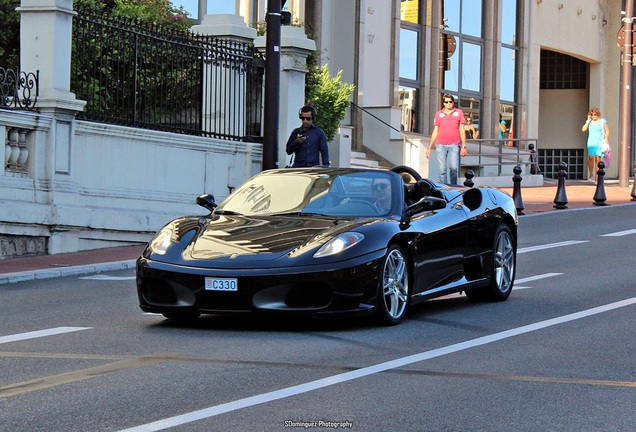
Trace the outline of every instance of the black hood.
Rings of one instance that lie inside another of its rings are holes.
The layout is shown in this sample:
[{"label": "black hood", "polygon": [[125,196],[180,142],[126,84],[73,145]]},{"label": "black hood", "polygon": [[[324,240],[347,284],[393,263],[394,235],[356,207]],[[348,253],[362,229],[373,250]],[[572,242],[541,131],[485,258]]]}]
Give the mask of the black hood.
[{"label": "black hood", "polygon": [[[278,260],[301,255],[315,250],[338,234],[354,229],[362,224],[361,220],[311,217],[301,216],[282,216],[276,215],[251,217],[228,215],[214,215],[209,218],[182,218],[171,223],[174,233],[173,239],[177,242],[164,257],[193,265],[197,262],[213,261],[218,265],[223,263],[237,265],[241,263]],[[162,257],[155,257],[158,261],[163,261]]]}]

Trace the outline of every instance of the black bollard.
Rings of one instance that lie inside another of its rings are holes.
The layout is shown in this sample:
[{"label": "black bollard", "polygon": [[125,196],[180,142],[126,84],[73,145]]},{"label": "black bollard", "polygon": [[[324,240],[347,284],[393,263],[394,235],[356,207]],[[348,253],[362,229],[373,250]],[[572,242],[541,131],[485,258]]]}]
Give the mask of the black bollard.
[{"label": "black bollard", "polygon": [[567,165],[564,161],[559,164],[558,181],[557,192],[554,201],[554,208],[559,209],[567,209],[567,204],[568,202],[565,185],[565,182],[567,174]]},{"label": "black bollard", "polygon": [[633,187],[630,195],[632,196],[631,201],[636,201],[636,162],[634,162],[634,171],[633,169],[634,176]]},{"label": "black bollard", "polygon": [[523,215],[524,205],[522,198],[521,191],[521,183],[522,179],[521,174],[522,170],[518,165],[513,168],[514,177],[512,178],[513,182],[513,198],[518,215]]},{"label": "black bollard", "polygon": [[470,169],[466,171],[465,176],[464,186],[471,188],[474,186],[474,183],[472,179],[474,178],[474,171]]},{"label": "black bollard", "polygon": [[593,198],[595,202],[592,204],[599,206],[603,206],[607,205],[605,202],[607,199],[604,187],[605,163],[602,160],[598,162],[597,179],[598,177],[596,190]]}]

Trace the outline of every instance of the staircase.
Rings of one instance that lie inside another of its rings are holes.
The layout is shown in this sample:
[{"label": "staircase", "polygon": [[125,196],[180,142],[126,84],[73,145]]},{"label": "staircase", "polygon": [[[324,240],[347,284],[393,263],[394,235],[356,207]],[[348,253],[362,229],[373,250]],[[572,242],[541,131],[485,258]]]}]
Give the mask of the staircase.
[{"label": "staircase", "polygon": [[353,151],[351,153],[351,162],[350,160],[351,167],[362,168],[379,168],[379,161],[373,159],[367,158],[367,154],[363,152]]},{"label": "staircase", "polygon": [[362,168],[373,168],[388,169],[394,165],[394,164],[372,151],[365,148],[364,151],[351,151],[351,159],[350,163],[351,167]]}]

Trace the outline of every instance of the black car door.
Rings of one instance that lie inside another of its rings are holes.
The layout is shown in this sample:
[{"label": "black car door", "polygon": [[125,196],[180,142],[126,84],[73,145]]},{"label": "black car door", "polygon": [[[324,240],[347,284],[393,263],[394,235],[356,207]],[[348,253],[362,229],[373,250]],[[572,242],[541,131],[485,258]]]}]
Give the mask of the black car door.
[{"label": "black car door", "polygon": [[411,221],[411,228],[415,232],[413,248],[414,254],[414,276],[413,293],[435,292],[443,289],[462,275],[463,269],[462,263],[465,251],[467,231],[467,217],[462,205],[449,204],[443,209],[424,212],[413,217]]}]

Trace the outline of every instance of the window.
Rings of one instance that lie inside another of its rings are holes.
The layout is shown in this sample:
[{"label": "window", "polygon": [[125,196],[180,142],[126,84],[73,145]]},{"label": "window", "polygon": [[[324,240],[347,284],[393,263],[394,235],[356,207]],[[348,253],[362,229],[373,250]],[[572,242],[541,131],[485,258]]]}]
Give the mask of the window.
[{"label": "window", "polygon": [[517,145],[514,140],[515,136],[515,124],[514,119],[517,106],[516,99],[516,93],[517,75],[516,71],[517,63],[517,57],[519,50],[517,36],[517,0],[502,0],[501,29],[501,38],[502,44],[500,52],[500,68],[499,97],[501,101],[500,110],[500,118],[497,127],[497,138],[507,140],[501,144],[511,146]]},{"label": "window", "polygon": [[500,99],[511,102],[515,102],[516,62],[516,58],[518,50],[516,34],[517,12],[517,4],[516,0],[502,0],[502,16],[501,20],[502,42],[502,46],[500,54],[500,85],[499,89],[500,95]]},{"label": "window", "polygon": [[401,110],[401,126],[403,131],[413,132],[417,132],[417,115],[419,107],[418,102],[418,89],[403,86],[400,86],[399,95],[399,106]]},{"label": "window", "polygon": [[400,46],[399,69],[400,78],[403,78],[411,80],[417,80],[418,78],[419,53],[418,32],[410,29],[401,28],[400,33]]},{"label": "window", "polygon": [[539,149],[539,165],[544,176],[551,179],[558,179],[559,167],[561,162],[567,163],[567,175],[566,179],[570,180],[585,179],[586,167],[583,149]]},{"label": "window", "polygon": [[444,55],[447,59],[441,66],[443,70],[443,79],[441,91],[456,94],[460,101],[460,105],[464,110],[464,102],[472,104],[469,113],[474,122],[480,118],[479,110],[482,90],[482,75],[483,49],[482,26],[482,2],[473,0],[442,0],[442,30],[440,45]]},{"label": "window", "polygon": [[474,98],[465,97],[459,100],[459,107],[464,113],[466,118],[470,118],[476,130],[481,134],[480,130],[481,126],[480,107],[481,109],[481,100]]},{"label": "window", "polygon": [[481,53],[482,49],[481,45],[467,42],[462,44],[462,59],[461,70],[462,72],[461,87],[464,90],[479,92],[481,91],[481,82],[482,72],[481,74],[482,57]]},{"label": "window", "polygon": [[[443,16],[443,25],[445,29],[450,32],[457,33],[461,33],[461,13],[460,15],[461,0],[443,0],[442,8],[443,8],[442,14]],[[472,0],[473,4],[476,1]]]},{"label": "window", "polygon": [[500,145],[511,146],[515,146],[514,137],[514,120],[515,106],[513,105],[501,103],[499,118],[496,128],[497,132],[496,137],[501,140]]},{"label": "window", "polygon": [[517,0],[502,0],[502,26],[501,24],[502,32],[502,44],[516,46],[516,33],[517,11]]},{"label": "window", "polygon": [[585,62],[568,55],[546,50],[541,50],[540,73],[540,89],[587,89],[588,64]]},{"label": "window", "polygon": [[464,0],[461,14],[462,18],[461,23],[461,34],[467,35],[479,38],[482,34],[481,15],[482,17],[482,5],[480,1],[468,0]]},{"label": "window", "polygon": [[442,23],[440,23],[445,33],[452,34],[457,34],[463,37],[475,38],[479,42],[482,37],[482,5],[480,1],[470,0],[443,0],[442,9]]},{"label": "window", "polygon": [[511,102],[515,100],[515,81],[516,76],[515,71],[515,64],[516,50],[508,48],[502,47],[501,50],[500,62],[501,66],[500,71],[500,99]]},{"label": "window", "polygon": [[420,0],[401,0],[400,5],[400,17],[402,21],[400,30],[399,53],[399,78],[400,82],[398,103],[401,110],[401,126],[403,131],[414,132],[419,132],[419,128],[417,115],[419,108],[419,89],[422,85],[420,81],[420,69],[422,61],[422,27],[420,23]]},{"label": "window", "polygon": [[419,22],[419,6],[420,0],[401,0],[400,9],[400,20],[416,24],[420,23]]}]

